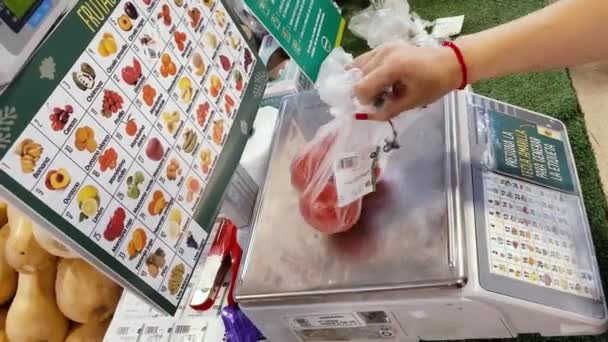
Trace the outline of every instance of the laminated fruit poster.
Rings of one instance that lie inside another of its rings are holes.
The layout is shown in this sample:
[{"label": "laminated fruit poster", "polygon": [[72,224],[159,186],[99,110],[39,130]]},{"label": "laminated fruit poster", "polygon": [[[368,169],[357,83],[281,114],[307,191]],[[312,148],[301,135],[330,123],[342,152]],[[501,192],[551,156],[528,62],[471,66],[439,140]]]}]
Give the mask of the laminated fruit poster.
[{"label": "laminated fruit poster", "polygon": [[37,51],[25,68],[0,98],[0,194],[30,215],[41,226],[50,227],[55,235],[122,285],[139,294],[159,309],[172,315],[176,310],[211,229],[224,192],[237,165],[250,132],[266,84],[266,74],[230,9],[218,0],[81,0]]}]

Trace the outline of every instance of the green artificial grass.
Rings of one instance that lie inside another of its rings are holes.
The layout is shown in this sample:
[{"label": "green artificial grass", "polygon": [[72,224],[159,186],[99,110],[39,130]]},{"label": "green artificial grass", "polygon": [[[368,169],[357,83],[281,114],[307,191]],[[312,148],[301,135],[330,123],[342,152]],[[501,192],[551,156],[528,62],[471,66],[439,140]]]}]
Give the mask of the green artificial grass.
[{"label": "green artificial grass", "polygon": [[[600,269],[603,275],[604,290],[608,281],[608,208],[601,184],[598,170],[581,111],[567,71],[557,71],[514,75],[490,81],[479,82],[473,86],[475,92],[538,112],[553,116],[564,122],[567,126],[581,184]],[[446,16],[465,15],[464,34],[472,33],[498,25],[544,7],[544,0],[409,0],[410,6],[423,18],[429,20]],[[521,336],[516,340],[527,342],[546,341],[608,341],[608,334],[600,336],[581,337],[545,338],[533,335]],[[343,46],[349,51],[356,55],[360,54],[368,50],[366,43],[348,32],[344,36]],[[369,5],[369,0],[345,0],[342,6],[344,14],[347,18]]]}]

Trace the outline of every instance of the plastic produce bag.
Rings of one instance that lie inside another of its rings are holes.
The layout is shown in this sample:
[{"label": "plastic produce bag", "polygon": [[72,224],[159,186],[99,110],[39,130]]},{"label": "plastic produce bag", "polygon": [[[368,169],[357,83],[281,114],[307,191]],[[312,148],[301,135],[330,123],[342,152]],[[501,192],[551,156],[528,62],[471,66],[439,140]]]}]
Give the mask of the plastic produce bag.
[{"label": "plastic produce bag", "polygon": [[371,6],[363,11],[352,17],[349,23],[349,28],[353,33],[366,40],[371,49],[377,47],[387,42],[397,40],[405,40],[417,45],[434,45],[438,43],[427,33],[426,28],[431,26],[431,23],[422,19],[414,13],[410,13],[410,6],[406,0],[385,0],[384,3],[378,6]]},{"label": "plastic produce bag", "polygon": [[299,206],[303,219],[313,227],[324,233],[332,234],[346,231],[355,225],[361,214],[363,197],[375,190],[376,181],[380,178],[382,166],[386,163],[390,151],[396,147],[396,137],[398,133],[392,123],[385,122],[359,121],[355,120],[355,113],[373,111],[373,107],[362,106],[356,99],[353,92],[353,87],[362,77],[361,71],[353,69],[346,71],[346,65],[352,62],[352,57],[340,49],[335,49],[329,56],[322,66],[317,86],[322,100],[328,104],[334,119],[319,129],[314,138],[293,158],[290,169],[292,186],[299,192]]}]

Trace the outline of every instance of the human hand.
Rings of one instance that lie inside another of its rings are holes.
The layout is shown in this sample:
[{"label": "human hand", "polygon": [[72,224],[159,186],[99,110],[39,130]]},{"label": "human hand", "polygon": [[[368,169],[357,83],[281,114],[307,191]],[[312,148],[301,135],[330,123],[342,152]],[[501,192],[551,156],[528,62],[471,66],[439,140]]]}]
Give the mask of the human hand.
[{"label": "human hand", "polygon": [[[460,65],[457,58],[451,49],[440,47],[419,47],[400,41],[386,44],[362,55],[356,59],[350,67],[360,69],[365,77],[355,85],[355,94],[361,103],[365,105],[372,104],[384,95],[384,101],[378,111],[369,114],[368,119],[373,120],[387,120],[398,115],[404,111],[429,104],[451,91],[458,88],[462,80]],[[385,94],[389,89],[389,93]]]}]

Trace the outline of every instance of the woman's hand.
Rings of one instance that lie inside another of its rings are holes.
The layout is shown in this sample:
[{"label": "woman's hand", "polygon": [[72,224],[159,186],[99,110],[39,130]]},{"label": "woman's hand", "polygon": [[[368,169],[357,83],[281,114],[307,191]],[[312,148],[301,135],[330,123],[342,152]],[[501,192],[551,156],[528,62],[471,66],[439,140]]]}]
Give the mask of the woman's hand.
[{"label": "woman's hand", "polygon": [[363,105],[367,105],[375,102],[389,90],[393,90],[384,97],[384,102],[377,112],[368,114],[370,120],[388,120],[404,111],[429,104],[433,102],[452,90],[458,88],[461,82],[461,69],[457,58],[451,49],[442,47],[417,47],[402,41],[381,46],[357,58],[351,67],[361,69],[365,77],[355,86],[355,94]]}]

